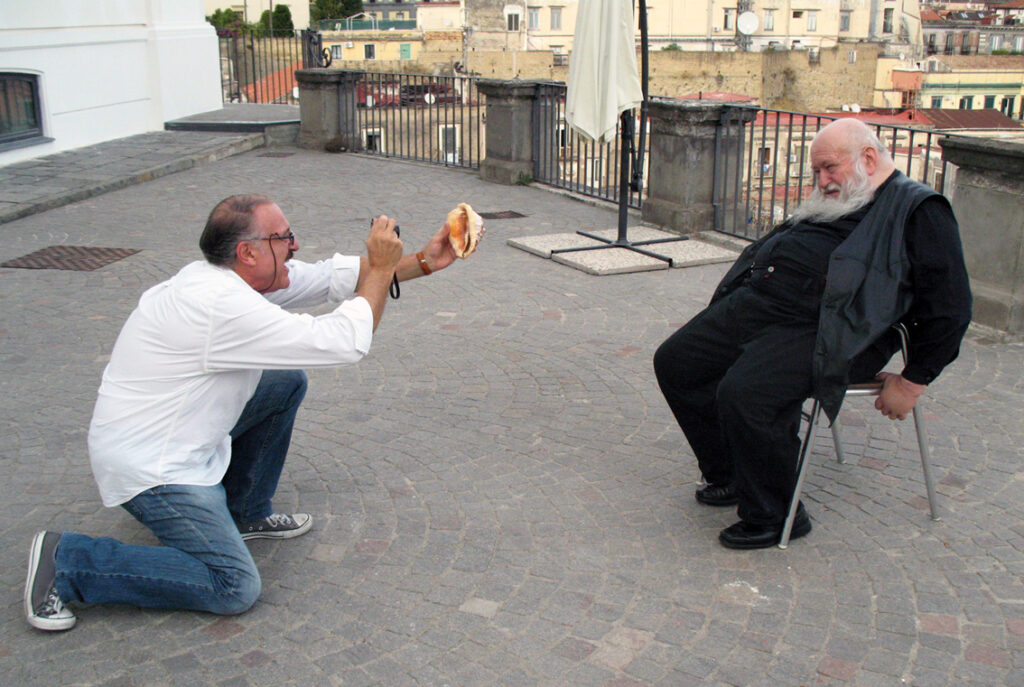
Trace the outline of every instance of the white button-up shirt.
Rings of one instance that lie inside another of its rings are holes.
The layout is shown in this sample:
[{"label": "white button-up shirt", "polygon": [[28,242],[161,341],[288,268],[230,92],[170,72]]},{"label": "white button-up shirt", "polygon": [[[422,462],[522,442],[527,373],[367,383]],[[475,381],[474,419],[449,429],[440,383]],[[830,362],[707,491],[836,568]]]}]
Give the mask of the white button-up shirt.
[{"label": "white button-up shirt", "polygon": [[[88,445],[92,469],[104,504],[112,507],[126,502],[143,491],[162,484],[212,485],[220,482],[227,469],[231,451],[230,432],[254,392],[264,369],[289,369],[355,363],[370,350],[374,316],[367,300],[353,296],[359,273],[359,258],[337,255],[314,264],[289,261],[290,287],[262,296],[232,270],[200,261],[187,265],[176,276],[147,290],[123,327],[104,372],[89,432]],[[342,302],[334,311],[317,317],[289,312],[282,307],[305,307],[329,302]]]}]

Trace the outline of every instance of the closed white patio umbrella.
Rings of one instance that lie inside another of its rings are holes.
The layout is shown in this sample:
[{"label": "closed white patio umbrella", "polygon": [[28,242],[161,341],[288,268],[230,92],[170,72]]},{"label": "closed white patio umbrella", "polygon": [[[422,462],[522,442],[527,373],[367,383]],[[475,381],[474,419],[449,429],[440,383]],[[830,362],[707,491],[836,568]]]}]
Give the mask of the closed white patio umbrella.
[{"label": "closed white patio umbrella", "polygon": [[[633,18],[633,0],[579,0],[574,41],[570,59],[566,101],[566,122],[584,138],[599,143],[613,142],[621,128],[618,235],[614,241],[583,231],[576,232],[606,245],[555,249],[551,253],[559,253],[619,247],[672,263],[672,259],[643,249],[638,246],[683,240],[687,237],[630,242],[627,236],[629,190],[641,191],[647,88],[647,39],[646,0],[638,0],[643,66],[643,79],[638,75]],[[636,144],[633,110],[641,106],[639,145]]]},{"label": "closed white patio umbrella", "polygon": [[566,122],[587,139],[601,144],[615,139],[620,113],[640,106],[644,97],[637,66],[633,25],[632,0],[579,0],[574,41],[570,60],[566,107]]}]

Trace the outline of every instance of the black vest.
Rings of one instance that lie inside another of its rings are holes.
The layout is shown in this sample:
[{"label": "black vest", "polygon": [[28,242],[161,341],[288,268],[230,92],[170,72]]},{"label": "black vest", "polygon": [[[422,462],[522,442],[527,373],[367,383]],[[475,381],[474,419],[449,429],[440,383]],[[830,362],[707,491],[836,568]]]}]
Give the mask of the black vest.
[{"label": "black vest", "polygon": [[[906,220],[926,198],[940,195],[931,188],[910,179],[897,170],[874,201],[868,212],[846,240],[835,249],[830,257],[824,293],[822,298],[816,344],[812,364],[812,395],[820,401],[828,417],[834,421],[838,413],[849,381],[848,374],[852,360],[879,338],[909,310],[913,297],[909,265],[904,238]],[[762,242],[788,226],[783,224],[761,239],[747,247],[716,289],[712,302],[731,292],[742,283]]]}]

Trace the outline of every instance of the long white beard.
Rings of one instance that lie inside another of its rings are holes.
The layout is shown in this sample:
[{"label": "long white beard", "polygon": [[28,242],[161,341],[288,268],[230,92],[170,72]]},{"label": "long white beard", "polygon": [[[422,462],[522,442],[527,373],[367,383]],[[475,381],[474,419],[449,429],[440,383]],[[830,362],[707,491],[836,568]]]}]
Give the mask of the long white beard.
[{"label": "long white beard", "polygon": [[[862,207],[872,200],[874,192],[867,174],[861,163],[857,160],[850,176],[843,185],[833,184],[824,189],[816,185],[810,197],[792,213],[791,219],[794,223],[803,222],[816,222],[825,223],[833,221]],[[836,190],[840,192],[838,198],[831,198],[825,195],[824,191]]]}]

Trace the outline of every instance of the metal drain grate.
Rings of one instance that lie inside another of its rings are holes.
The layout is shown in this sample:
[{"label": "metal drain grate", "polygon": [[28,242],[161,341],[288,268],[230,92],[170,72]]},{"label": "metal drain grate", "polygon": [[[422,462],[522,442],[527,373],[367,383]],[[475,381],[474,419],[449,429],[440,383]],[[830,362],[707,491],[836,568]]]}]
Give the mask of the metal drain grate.
[{"label": "metal drain grate", "polygon": [[266,152],[258,155],[259,157],[276,158],[285,158],[294,155],[294,153],[286,152]]},{"label": "metal drain grate", "polygon": [[526,217],[526,215],[510,210],[504,210],[506,211],[488,212],[482,212],[478,213],[483,219],[509,219]]},{"label": "metal drain grate", "polygon": [[47,247],[15,259],[0,263],[0,267],[35,269],[52,269],[78,271],[92,271],[139,252],[138,249],[109,248],[78,246],[58,246]]}]

